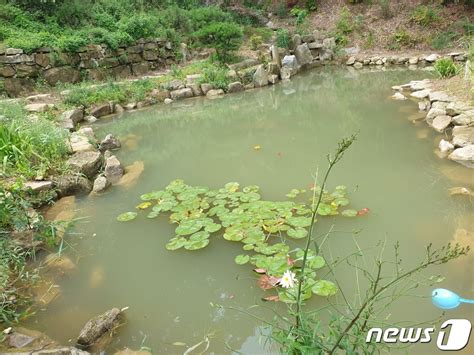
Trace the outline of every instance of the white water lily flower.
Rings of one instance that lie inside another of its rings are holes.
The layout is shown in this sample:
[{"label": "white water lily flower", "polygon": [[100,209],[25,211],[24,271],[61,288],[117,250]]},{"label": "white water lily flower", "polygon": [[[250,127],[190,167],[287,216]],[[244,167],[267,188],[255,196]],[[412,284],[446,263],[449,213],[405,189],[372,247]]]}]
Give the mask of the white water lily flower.
[{"label": "white water lily flower", "polygon": [[280,285],[285,288],[290,288],[294,287],[294,286],[297,281],[295,277],[296,276],[295,273],[294,273],[289,270],[287,270],[283,275],[279,282],[280,282]]}]

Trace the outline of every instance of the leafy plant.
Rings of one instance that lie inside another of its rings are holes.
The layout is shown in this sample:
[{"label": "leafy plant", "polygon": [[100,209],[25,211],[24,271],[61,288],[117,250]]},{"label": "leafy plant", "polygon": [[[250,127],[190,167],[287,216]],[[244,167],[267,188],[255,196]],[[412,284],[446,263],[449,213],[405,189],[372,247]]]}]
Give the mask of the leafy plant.
[{"label": "leafy plant", "polygon": [[217,22],[216,23],[212,23],[204,27],[194,34],[204,46],[206,45],[215,49],[219,60],[224,61],[228,61],[231,53],[239,49],[242,43],[243,37],[242,29],[237,25],[233,23]]},{"label": "leafy plant", "polygon": [[381,9],[382,16],[384,19],[388,19],[392,17],[393,15],[390,5],[390,0],[379,0],[379,4]]},{"label": "leafy plant", "polygon": [[300,7],[295,7],[291,9],[290,14],[292,16],[296,18],[296,24],[298,25],[303,23],[307,17],[308,15],[308,10],[299,8]]},{"label": "leafy plant", "polygon": [[453,40],[457,37],[457,34],[453,32],[449,31],[445,32],[442,32],[438,34],[432,39],[431,44],[434,49],[443,49],[448,47],[452,45]]},{"label": "leafy plant", "polygon": [[436,22],[440,19],[438,12],[431,6],[419,5],[413,11],[410,18],[414,22],[420,25],[427,27]]},{"label": "leafy plant", "polygon": [[454,63],[451,58],[443,58],[439,59],[435,62],[434,67],[435,71],[439,77],[444,78],[448,78],[457,75],[460,71],[461,70],[459,66]]},{"label": "leafy plant", "polygon": [[339,17],[336,23],[336,27],[337,31],[345,35],[349,34],[350,33],[354,30],[354,24],[352,15],[347,7],[343,7],[340,12]]},{"label": "leafy plant", "polygon": [[227,91],[230,81],[228,77],[228,71],[225,67],[215,66],[211,66],[202,70],[202,76],[199,82],[202,83],[210,83],[213,87]]},{"label": "leafy plant", "polygon": [[389,48],[394,49],[398,49],[402,46],[412,46],[415,42],[415,41],[406,30],[402,29],[399,29],[395,34],[390,37],[389,44]]},{"label": "leafy plant", "polygon": [[305,6],[308,11],[316,11],[317,9],[317,0],[306,0]]},{"label": "leafy plant", "polygon": [[278,47],[283,48],[289,48],[290,42],[290,38],[289,31],[286,29],[278,29],[276,35],[276,43]]},{"label": "leafy plant", "polygon": [[253,50],[259,49],[258,48],[263,42],[262,37],[261,37],[257,35],[253,35],[249,38],[250,46]]}]

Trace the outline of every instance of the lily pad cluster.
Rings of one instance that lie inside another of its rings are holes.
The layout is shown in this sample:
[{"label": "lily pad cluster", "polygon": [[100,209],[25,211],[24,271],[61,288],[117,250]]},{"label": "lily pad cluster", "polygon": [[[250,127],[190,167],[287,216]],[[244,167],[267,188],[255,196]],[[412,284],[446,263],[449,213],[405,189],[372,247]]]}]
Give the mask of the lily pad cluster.
[{"label": "lily pad cluster", "polygon": [[[317,214],[321,216],[336,215],[340,214],[350,217],[357,215],[357,211],[343,208],[350,203],[346,196],[346,187],[338,185],[333,192],[321,191],[320,187],[312,187],[309,191],[293,189],[287,196],[290,200],[284,201],[263,201],[259,192],[259,187],[254,185],[241,188],[239,183],[231,182],[216,191],[202,186],[192,186],[185,184],[182,179],[173,180],[164,190],[150,192],[140,196],[141,202],[136,209],[147,213],[146,218],[155,218],[164,213],[169,214],[170,223],[176,224],[175,235],[166,245],[167,250],[175,250],[183,248],[187,250],[196,250],[204,248],[209,245],[211,236],[220,234],[225,240],[241,243],[244,253],[235,257],[235,262],[240,265],[249,263],[255,266],[254,271],[261,274],[259,284],[270,285],[279,292],[278,297],[271,296],[266,299],[294,302],[296,298],[296,287],[287,289],[279,287],[278,281],[286,270],[290,270],[296,273],[298,279],[302,279],[300,273],[303,256],[303,249],[298,247],[290,247],[290,240],[306,238],[311,222],[313,197],[323,193],[322,202],[319,206]],[[303,289],[303,298],[309,298],[312,293],[323,296],[329,296],[336,293],[336,287],[332,282],[325,280],[317,280],[316,271],[325,266],[325,259],[310,250],[307,260]],[[127,212],[118,216],[117,220],[123,222],[137,218],[137,212]]]}]

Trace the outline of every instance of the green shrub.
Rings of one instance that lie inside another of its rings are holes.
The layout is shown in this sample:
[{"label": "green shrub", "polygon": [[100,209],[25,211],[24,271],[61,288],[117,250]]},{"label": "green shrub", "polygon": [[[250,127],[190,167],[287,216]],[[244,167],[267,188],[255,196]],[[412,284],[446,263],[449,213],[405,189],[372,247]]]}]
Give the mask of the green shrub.
[{"label": "green shrub", "polygon": [[228,61],[232,52],[238,50],[242,44],[243,36],[242,28],[236,24],[232,23],[216,22],[217,23],[212,23],[206,26],[194,34],[202,44],[215,49],[217,56],[220,61]]},{"label": "green shrub", "polygon": [[127,18],[123,18],[119,23],[119,28],[124,32],[128,34],[132,39],[137,40],[137,39],[155,37],[157,30],[157,23],[156,18],[150,15],[144,14],[136,14]]},{"label": "green shrub", "polygon": [[393,16],[390,5],[390,0],[379,0],[379,4],[381,9],[382,16],[384,19],[388,19],[392,17]]},{"label": "green shrub", "polygon": [[439,33],[433,38],[431,42],[431,46],[435,49],[443,49],[448,47],[452,45],[453,40],[457,37],[457,34],[453,32],[449,31],[447,32],[443,32]]},{"label": "green shrub", "polygon": [[354,30],[354,26],[353,19],[352,15],[347,7],[343,7],[339,15],[339,17],[336,23],[336,27],[337,31],[345,35],[346,35],[350,33]]},{"label": "green shrub", "polygon": [[286,29],[279,29],[277,30],[276,39],[276,43],[278,47],[283,48],[289,48],[290,44],[290,38],[289,31]]},{"label": "green shrub", "polygon": [[262,37],[257,35],[252,35],[249,39],[250,47],[254,50],[258,49],[258,48],[263,42]]},{"label": "green shrub", "polygon": [[414,45],[416,41],[414,40],[406,30],[402,29],[399,29],[395,34],[390,37],[388,45],[390,49],[398,49],[403,46],[405,47],[409,47]]},{"label": "green shrub", "polygon": [[308,15],[308,10],[305,9],[301,9],[297,7],[293,7],[290,12],[291,16],[295,17],[296,19],[296,24],[298,25],[303,23],[307,17]]},{"label": "green shrub", "polygon": [[75,33],[77,34],[72,34],[60,36],[56,41],[56,45],[60,50],[68,52],[76,52],[79,48],[84,46],[88,44],[89,43],[88,39],[85,35],[84,33]]},{"label": "green shrub", "polygon": [[227,68],[223,67],[219,67],[213,66],[214,67],[205,68],[202,72],[202,77],[199,82],[202,83],[208,83],[212,85],[216,88],[221,89],[227,91],[230,81],[228,77],[228,72]]},{"label": "green shrub", "polygon": [[430,6],[421,5],[416,7],[413,11],[411,15],[411,20],[416,23],[423,26],[428,26],[440,20],[437,10],[436,10],[431,6]]},{"label": "green shrub", "polygon": [[223,11],[218,7],[214,6],[208,7],[201,7],[194,9],[190,10],[188,14],[191,25],[193,30],[197,31],[207,26],[212,23],[217,22],[232,22],[232,17],[230,14]]},{"label": "green shrub", "polygon": [[54,42],[55,38],[50,34],[46,32],[41,32],[35,33],[23,31],[16,31],[13,35],[5,40],[5,44],[10,47],[23,49],[26,53],[32,52],[40,47],[44,47],[49,46]]},{"label": "green shrub", "polygon": [[277,6],[277,13],[278,17],[283,18],[289,17],[288,16],[288,11],[287,4],[286,0],[279,0]]},{"label": "green shrub", "polygon": [[437,75],[442,78],[447,78],[452,77],[456,75],[460,72],[460,67],[455,64],[450,58],[444,58],[437,60],[434,65],[434,68]]},{"label": "green shrub", "polygon": [[306,0],[305,5],[307,10],[310,11],[316,11],[317,9],[317,0]]}]

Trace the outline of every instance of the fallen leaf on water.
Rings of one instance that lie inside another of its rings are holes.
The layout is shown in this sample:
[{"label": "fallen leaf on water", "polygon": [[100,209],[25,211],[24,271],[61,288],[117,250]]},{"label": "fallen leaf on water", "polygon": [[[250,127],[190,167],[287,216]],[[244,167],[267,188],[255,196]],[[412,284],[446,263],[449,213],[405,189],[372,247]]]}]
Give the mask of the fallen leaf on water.
[{"label": "fallen leaf on water", "polygon": [[256,145],[252,148],[254,148],[254,150],[260,150],[261,148],[261,146],[260,145]]},{"label": "fallen leaf on water", "polygon": [[253,270],[255,272],[259,274],[265,274],[266,272],[266,270],[262,268],[257,268]]},{"label": "fallen leaf on water", "polygon": [[280,300],[278,295],[274,296],[270,296],[262,298],[263,302],[264,301],[278,302]]},{"label": "fallen leaf on water", "polygon": [[270,289],[275,287],[279,281],[279,279],[273,276],[263,275],[259,278],[258,283],[258,285],[260,288],[265,290]]},{"label": "fallen leaf on water", "polygon": [[360,210],[357,213],[358,216],[362,216],[368,213],[371,210],[368,208],[364,208]]}]

